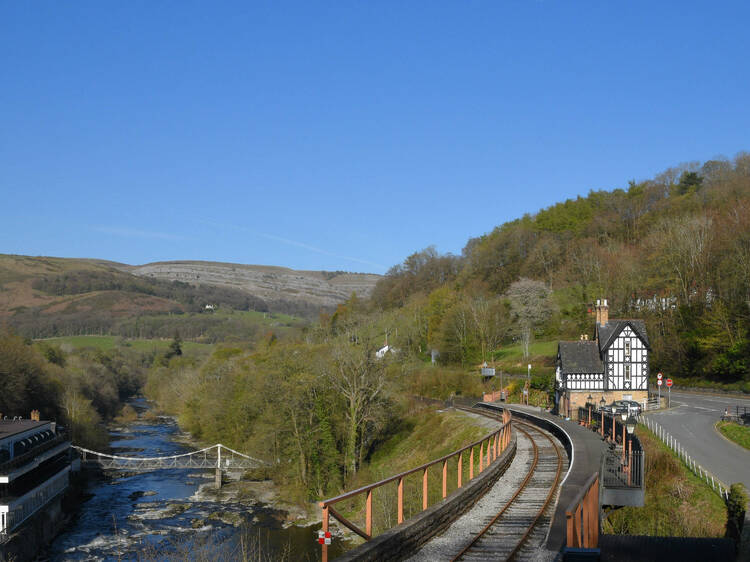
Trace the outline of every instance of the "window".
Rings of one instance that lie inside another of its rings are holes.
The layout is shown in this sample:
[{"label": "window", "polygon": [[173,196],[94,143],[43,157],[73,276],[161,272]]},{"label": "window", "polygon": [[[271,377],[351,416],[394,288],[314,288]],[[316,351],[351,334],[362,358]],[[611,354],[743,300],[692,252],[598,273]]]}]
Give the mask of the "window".
[{"label": "window", "polygon": [[624,381],[626,382],[630,382],[631,380],[631,365],[624,365]]},{"label": "window", "polygon": [[625,350],[624,355],[626,359],[630,359],[631,355],[631,343],[628,339],[628,341],[625,341]]}]

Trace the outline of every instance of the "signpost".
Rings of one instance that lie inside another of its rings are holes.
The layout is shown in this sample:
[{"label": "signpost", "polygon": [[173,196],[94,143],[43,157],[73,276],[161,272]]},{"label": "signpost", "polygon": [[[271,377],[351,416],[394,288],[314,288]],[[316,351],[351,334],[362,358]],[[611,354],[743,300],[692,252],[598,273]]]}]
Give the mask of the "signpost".
[{"label": "signpost", "polygon": [[660,371],[657,376],[658,394],[658,400],[657,404],[659,409],[661,407],[660,400],[660,388],[662,384],[662,379],[663,375]]},{"label": "signpost", "polygon": [[666,379],[666,384],[668,388],[668,408],[671,407],[671,387],[673,383],[672,379]]}]

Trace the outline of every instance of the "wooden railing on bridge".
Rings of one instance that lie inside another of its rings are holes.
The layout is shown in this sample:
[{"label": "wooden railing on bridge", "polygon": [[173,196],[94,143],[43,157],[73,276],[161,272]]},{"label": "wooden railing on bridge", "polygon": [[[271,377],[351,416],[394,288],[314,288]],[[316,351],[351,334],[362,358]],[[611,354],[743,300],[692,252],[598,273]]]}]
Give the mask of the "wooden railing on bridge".
[{"label": "wooden railing on bridge", "polygon": [[566,509],[567,534],[566,541],[566,548],[578,548],[593,549],[598,547],[599,535],[599,473],[593,473],[584,486]]},{"label": "wooden railing on bridge", "polygon": [[[457,459],[457,488],[461,488],[463,484],[463,466],[465,454],[468,450],[469,481],[487,469],[501,454],[507,448],[511,438],[511,415],[506,409],[502,414],[502,425],[496,430],[476,441],[444,456],[409,470],[388,477],[377,482],[320,502],[319,503],[322,510],[322,529],[319,541],[322,546],[322,562],[327,562],[328,556],[327,546],[330,542],[329,522],[331,516],[355,533],[366,540],[373,538],[373,491],[393,482],[397,482],[397,524],[404,522],[404,479],[408,476],[422,471],[422,512],[429,507],[429,486],[428,471],[431,467],[442,464],[442,499],[446,498],[448,483],[448,464],[451,459]],[[335,504],[365,494],[365,530],[361,529],[332,507]],[[474,451],[479,445],[479,454],[476,464]],[[474,471],[477,464],[478,471]]]}]

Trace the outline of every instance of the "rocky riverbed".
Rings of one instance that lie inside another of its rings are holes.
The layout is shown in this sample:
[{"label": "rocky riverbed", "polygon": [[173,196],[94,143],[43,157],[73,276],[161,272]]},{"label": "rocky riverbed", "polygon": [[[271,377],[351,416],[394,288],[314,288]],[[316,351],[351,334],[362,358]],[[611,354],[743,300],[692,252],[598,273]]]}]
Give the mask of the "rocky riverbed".
[{"label": "rocky riverbed", "polygon": [[[87,500],[63,533],[55,539],[47,552],[51,560],[165,560],[176,559],[207,560],[224,559],[315,560],[320,557],[316,539],[319,526],[307,520],[305,511],[295,506],[279,504],[272,481],[239,481],[239,474],[228,474],[222,489],[215,489],[213,471],[189,469],[165,469],[151,472],[129,473],[113,471],[91,476],[86,485]],[[111,429],[111,446],[115,454],[151,456],[163,456],[179,454],[196,449],[189,444],[189,437],[181,433],[174,420],[168,417],[142,416],[148,409],[147,402],[140,400],[132,404],[139,413],[139,419]]]}]

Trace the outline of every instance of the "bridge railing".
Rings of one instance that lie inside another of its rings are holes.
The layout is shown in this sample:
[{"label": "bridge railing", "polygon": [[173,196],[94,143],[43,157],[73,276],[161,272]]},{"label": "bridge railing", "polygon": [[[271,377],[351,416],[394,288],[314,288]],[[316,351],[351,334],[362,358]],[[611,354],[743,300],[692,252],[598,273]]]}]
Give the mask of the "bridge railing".
[{"label": "bridge railing", "polygon": [[[464,484],[464,474],[468,463],[468,482],[488,468],[502,453],[507,448],[511,438],[511,415],[506,409],[501,416],[502,425],[496,430],[476,441],[444,456],[406,471],[393,475],[374,483],[323,501],[319,502],[322,512],[322,536],[319,540],[322,546],[322,561],[327,562],[327,539],[330,539],[329,525],[331,515],[340,523],[364,539],[369,541],[373,536],[373,492],[391,483],[396,483],[396,524],[401,524],[404,520],[404,486],[406,477],[421,473],[421,511],[429,508],[430,490],[429,468],[438,467],[442,469],[441,487],[440,494],[443,500],[448,494],[449,480],[448,476],[449,462],[455,459],[455,474],[456,488],[461,488]],[[336,504],[364,496],[364,529],[351,521],[332,506]],[[385,515],[381,527],[382,532],[393,526],[393,522]],[[392,496],[386,496],[383,503],[388,504],[388,500],[392,500]],[[415,500],[420,498],[417,490]],[[475,455],[477,446],[480,450]]]},{"label": "bridge railing", "polygon": [[594,472],[566,509],[566,521],[567,525],[566,548],[593,549],[598,547],[599,531],[599,474]]}]

